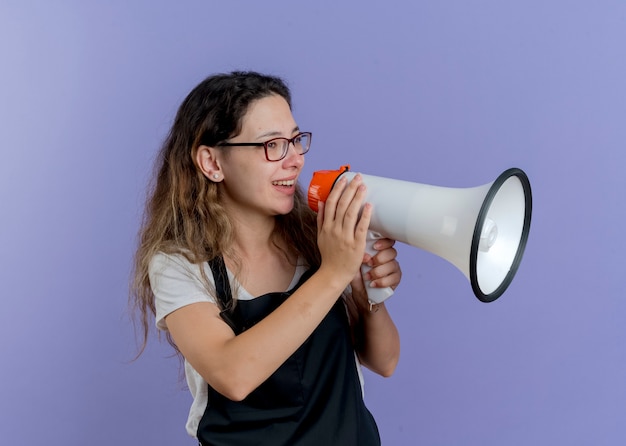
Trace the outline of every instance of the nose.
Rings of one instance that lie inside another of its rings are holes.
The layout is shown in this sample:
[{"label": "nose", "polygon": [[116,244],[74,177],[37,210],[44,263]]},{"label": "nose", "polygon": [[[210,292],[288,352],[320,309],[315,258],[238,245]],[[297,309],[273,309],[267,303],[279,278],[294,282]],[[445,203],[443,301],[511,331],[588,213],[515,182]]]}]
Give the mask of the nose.
[{"label": "nose", "polygon": [[304,155],[299,153],[296,147],[294,142],[289,142],[287,150],[287,154],[283,160],[288,167],[293,165],[297,166],[301,168],[304,164]]}]

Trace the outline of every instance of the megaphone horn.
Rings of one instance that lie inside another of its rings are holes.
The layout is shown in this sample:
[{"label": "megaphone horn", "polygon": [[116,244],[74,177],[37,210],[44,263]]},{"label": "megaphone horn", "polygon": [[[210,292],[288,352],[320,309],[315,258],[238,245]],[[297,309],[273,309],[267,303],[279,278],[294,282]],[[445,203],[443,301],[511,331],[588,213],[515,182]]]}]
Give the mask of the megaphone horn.
[{"label": "megaphone horn", "polygon": [[[508,287],[516,273],[522,258],[529,234],[532,206],[531,187],[527,176],[520,168],[510,168],[502,173],[492,183],[470,188],[449,188],[367,175],[360,173],[367,188],[366,200],[374,205],[369,228],[368,252],[375,253],[371,246],[377,238],[386,237],[423,249],[447,260],[459,269],[469,280],[475,296],[482,302],[492,302],[502,295]],[[315,171],[308,190],[308,205],[317,212],[319,201],[325,201],[333,186],[340,176],[344,176],[351,180],[357,173],[351,172],[348,164],[337,170]],[[368,296],[372,304],[381,303],[394,292],[390,289],[379,289],[368,287]]]}]

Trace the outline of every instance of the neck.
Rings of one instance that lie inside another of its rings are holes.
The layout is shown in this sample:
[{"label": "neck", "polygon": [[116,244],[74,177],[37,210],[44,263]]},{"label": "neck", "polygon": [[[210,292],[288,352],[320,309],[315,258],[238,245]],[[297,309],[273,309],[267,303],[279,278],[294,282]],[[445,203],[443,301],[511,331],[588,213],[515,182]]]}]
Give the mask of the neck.
[{"label": "neck", "polygon": [[265,222],[261,224],[249,220],[236,223],[235,232],[235,245],[238,251],[243,254],[267,249],[271,244],[271,238],[275,225],[275,221],[273,220]]},{"label": "neck", "polygon": [[278,242],[281,248],[285,248],[280,241],[272,240],[272,235],[276,225],[276,221],[274,217],[255,218],[249,215],[244,219],[234,218],[235,230],[234,247],[236,252],[242,259],[257,260],[266,256],[271,253],[282,252],[274,243]]}]

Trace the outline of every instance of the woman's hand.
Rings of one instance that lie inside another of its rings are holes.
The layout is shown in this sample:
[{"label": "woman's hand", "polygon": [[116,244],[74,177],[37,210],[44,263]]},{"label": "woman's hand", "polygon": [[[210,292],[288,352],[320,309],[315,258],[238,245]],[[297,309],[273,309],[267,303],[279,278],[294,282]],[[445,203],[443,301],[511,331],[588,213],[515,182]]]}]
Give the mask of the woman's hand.
[{"label": "woman's hand", "polygon": [[397,250],[393,247],[395,244],[395,240],[385,238],[381,238],[374,243],[373,248],[378,251],[373,257],[366,253],[362,262],[371,268],[362,279],[371,281],[370,286],[378,288],[383,288],[390,287],[395,290],[402,278],[402,272],[399,264],[396,259],[397,255]]},{"label": "woman's hand", "polygon": [[397,255],[396,249],[394,248],[395,240],[384,238],[380,238],[374,243],[373,248],[378,251],[375,255],[364,254],[363,265],[368,265],[366,273],[362,267],[361,272],[355,275],[350,284],[352,289],[352,299],[357,308],[362,312],[368,312],[372,310],[369,300],[366,284],[369,282],[369,286],[375,288],[385,288],[389,287],[395,291],[401,280],[402,272],[399,264],[396,259]]},{"label": "woman's hand", "polygon": [[[325,203],[320,202],[317,220],[318,226],[318,244],[322,259],[320,269],[326,269],[334,275],[344,281],[346,286],[357,272],[364,259],[364,255],[367,232],[371,216],[371,205],[367,204],[363,205],[366,192],[361,176],[357,174],[349,183],[345,177],[339,179],[331,191]],[[383,258],[389,256],[388,252]]]}]

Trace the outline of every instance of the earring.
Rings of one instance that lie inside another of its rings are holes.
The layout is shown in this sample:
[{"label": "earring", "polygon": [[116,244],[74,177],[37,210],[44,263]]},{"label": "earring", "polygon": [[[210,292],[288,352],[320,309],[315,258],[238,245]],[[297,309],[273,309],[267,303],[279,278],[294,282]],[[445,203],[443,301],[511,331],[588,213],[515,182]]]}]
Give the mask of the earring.
[{"label": "earring", "polygon": [[215,173],[214,172],[213,177],[214,179],[218,179],[219,178],[219,174]]}]

